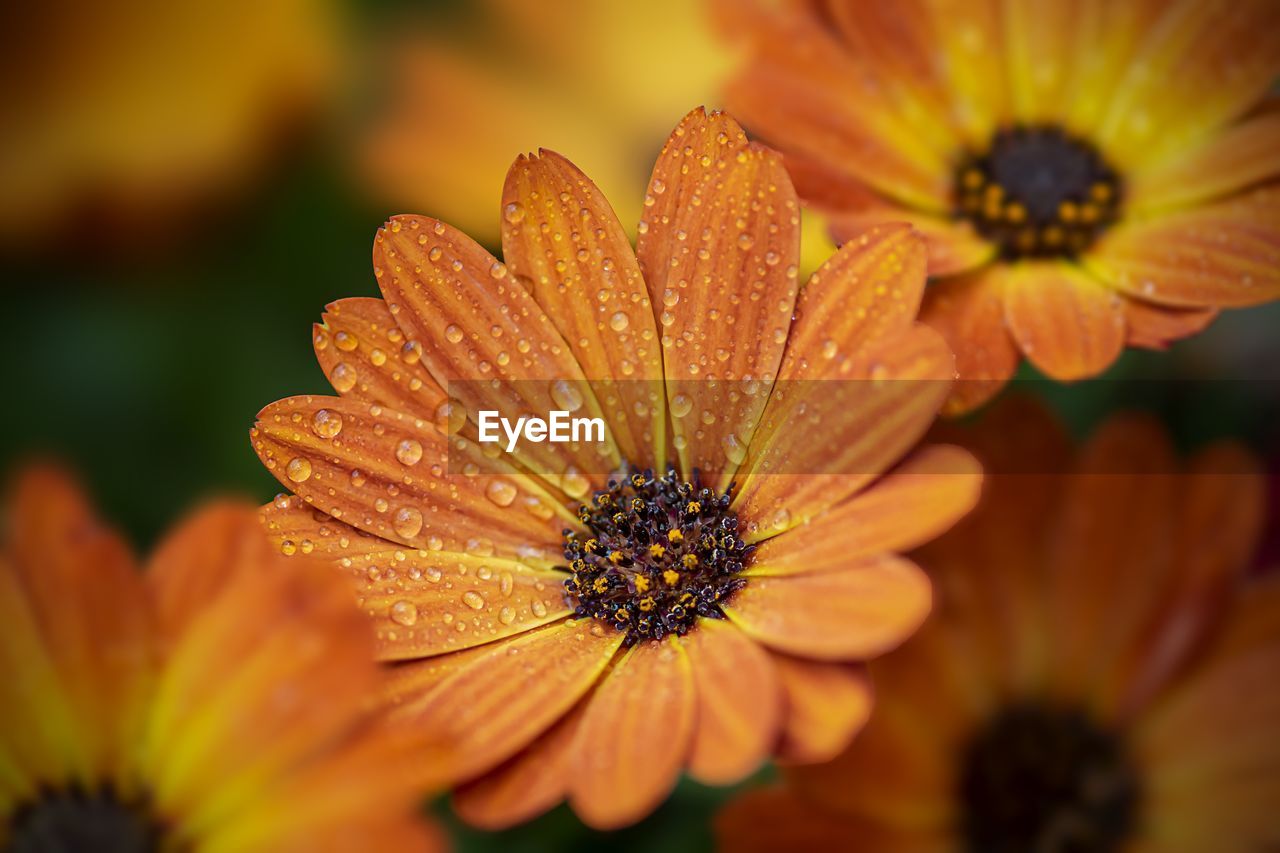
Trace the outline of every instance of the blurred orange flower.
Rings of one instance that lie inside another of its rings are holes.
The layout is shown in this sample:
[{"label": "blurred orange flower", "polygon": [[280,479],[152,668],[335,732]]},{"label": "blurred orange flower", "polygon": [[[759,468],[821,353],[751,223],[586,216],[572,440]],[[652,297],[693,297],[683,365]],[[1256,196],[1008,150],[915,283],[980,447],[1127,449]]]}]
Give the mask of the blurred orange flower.
[{"label": "blurred orange flower", "polygon": [[[949,391],[952,361],[938,334],[914,322],[924,285],[925,245],[905,225],[875,230],[844,248],[799,289],[798,201],[777,155],[747,140],[732,118],[695,110],[671,134],[653,170],[635,250],[600,190],[568,161],[549,152],[516,160],[503,191],[505,265],[456,229],[424,217],[396,217],[377,235],[373,262],[385,300],[348,298],[332,305],[313,342],[339,397],[294,397],[264,408],[251,440],[262,461],[297,497],[283,496],[263,510],[266,524],[284,551],[325,554],[350,574],[377,628],[380,657],[401,662],[394,697],[433,741],[427,752],[456,788],[457,811],[478,826],[501,827],[536,815],[566,797],[587,824],[609,828],[639,819],[661,802],[683,768],[707,784],[740,780],[771,754],[812,761],[835,755],[864,721],[870,697],[858,661],[878,655],[909,635],[929,611],[930,590],[921,572],[893,552],[936,536],[974,503],[981,473],[968,453],[944,445],[922,449],[894,468],[928,427]],[[517,448],[509,465],[477,451],[467,413],[511,405],[523,413],[565,409],[603,415],[612,436],[602,460],[595,446],[531,444]]]},{"label": "blurred orange flower", "polygon": [[962,380],[950,408],[966,410],[988,398],[1013,374],[1023,354],[1051,378],[1072,380],[1099,374],[1129,345],[1158,348],[1202,330],[1221,308],[1259,304],[1280,296],[1280,120],[1267,93],[1280,72],[1280,18],[1273,0],[1144,2],[912,2],[877,4],[832,2],[720,4],[743,17],[753,54],[730,87],[726,103],[748,126],[784,150],[802,199],[831,215],[837,241],[880,221],[909,220],[930,240],[930,286],[921,317],[949,339]]},{"label": "blurred orange flower", "polygon": [[51,229],[78,214],[92,214],[85,227],[72,230],[79,242],[111,235],[115,226],[145,222],[151,240],[174,210],[239,187],[261,163],[263,151],[315,103],[332,72],[337,49],[333,8],[327,0],[303,0],[164,3],[151,0],[125,0],[111,3],[67,2],[10,5],[3,18],[7,40],[0,77],[0,241],[21,246],[50,236]]},{"label": "blurred orange flower", "polygon": [[1280,578],[1243,576],[1262,529],[1264,484],[1250,455],[1230,444],[1208,448],[1180,469],[1167,439],[1153,422],[1125,417],[1106,424],[1073,461],[1057,426],[1037,410],[1000,404],[974,436],[972,448],[988,467],[982,504],[968,519],[917,555],[939,588],[937,606],[925,627],[902,649],[873,663],[877,705],[868,726],[845,754],[823,767],[795,768],[783,788],[754,792],[731,804],[718,821],[728,851],[784,849],[783,841],[806,840],[817,848],[898,851],[1158,850],[1163,851],[1264,850],[1280,841],[1274,807],[1280,792]]},{"label": "blurred orange flower", "polygon": [[252,509],[225,505],[208,508],[177,529],[141,573],[127,546],[99,523],[75,486],[57,471],[36,467],[20,478],[6,518],[7,541],[0,558],[0,809],[0,846],[7,850],[290,850],[437,849],[441,841],[412,817],[416,796],[406,767],[397,772],[398,755],[412,744],[409,732],[377,722],[364,705],[380,683],[366,622],[328,570],[285,560],[263,538]]},{"label": "blurred orange flower", "polygon": [[[643,7],[617,2],[484,0],[471,6],[461,20],[434,21],[415,32],[410,22],[388,48],[392,56],[387,104],[374,119],[362,144],[361,165],[369,183],[392,204],[447,220],[485,245],[498,245],[500,221],[492,192],[508,169],[512,152],[545,147],[564,153],[587,172],[620,210],[636,210],[657,142],[692,104],[709,101],[733,65],[734,53],[726,43],[716,39],[707,8],[684,0],[654,0]],[[654,62],[655,48],[679,62]]]}]

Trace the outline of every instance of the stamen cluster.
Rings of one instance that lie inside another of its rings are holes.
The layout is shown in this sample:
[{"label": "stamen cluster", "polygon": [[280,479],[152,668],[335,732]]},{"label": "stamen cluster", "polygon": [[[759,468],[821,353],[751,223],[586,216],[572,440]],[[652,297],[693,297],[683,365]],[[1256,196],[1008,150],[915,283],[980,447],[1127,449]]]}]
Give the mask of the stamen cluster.
[{"label": "stamen cluster", "polygon": [[1016,127],[999,131],[986,152],[970,156],[960,164],[955,177],[957,214],[970,220],[982,236],[998,245],[1005,258],[1073,256],[1090,246],[1105,229],[1119,218],[1121,185],[1119,177],[1093,146],[1053,125]]},{"label": "stamen cluster", "polygon": [[626,633],[626,644],[689,632],[699,617],[723,618],[718,605],[747,583],[740,575],[753,548],[737,535],[738,519],[730,509],[733,485],[720,495],[701,485],[696,471],[692,482],[682,481],[672,467],[659,479],[650,471],[635,471],[595,493],[591,502],[580,506],[577,514],[587,534],[566,530],[564,555],[571,573],[564,586],[576,605],[576,615],[595,617]]}]

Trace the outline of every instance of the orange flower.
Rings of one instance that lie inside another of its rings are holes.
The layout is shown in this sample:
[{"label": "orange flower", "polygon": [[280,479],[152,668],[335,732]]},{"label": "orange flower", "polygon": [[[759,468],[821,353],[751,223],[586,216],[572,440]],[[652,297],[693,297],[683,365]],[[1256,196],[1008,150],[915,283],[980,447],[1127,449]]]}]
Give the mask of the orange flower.
[{"label": "orange flower", "polygon": [[[251,439],[260,458],[297,497],[283,496],[264,510],[266,524],[285,550],[324,553],[352,575],[377,629],[380,657],[401,662],[395,699],[434,740],[428,753],[459,786],[454,804],[467,820],[491,828],[529,818],[566,797],[587,824],[610,828],[638,819],[661,802],[683,767],[708,784],[740,780],[770,755],[812,761],[833,755],[862,723],[871,697],[858,662],[900,643],[926,616],[931,594],[922,573],[892,552],[935,536],[971,506],[981,475],[968,453],[945,446],[922,449],[893,470],[934,418],[949,389],[951,358],[937,333],[913,322],[924,284],[925,246],[905,225],[873,231],[829,260],[802,289],[798,287],[798,201],[777,155],[748,141],[730,117],[695,110],[675,129],[654,167],[635,251],[598,188],[569,162],[550,151],[516,160],[504,187],[504,265],[449,225],[421,217],[395,217],[377,236],[373,259],[385,300],[349,299],[333,304],[314,338],[319,359],[342,397],[294,397],[265,408]],[[521,413],[566,409],[603,414],[613,439],[602,451],[595,445],[529,444],[496,461],[477,450],[466,412],[502,408],[513,394]]]},{"label": "orange flower", "polygon": [[749,16],[753,56],[732,85],[726,102],[747,124],[784,150],[802,199],[831,215],[837,241],[860,232],[871,223],[906,219],[930,241],[930,286],[921,318],[944,334],[954,350],[961,380],[948,408],[966,410],[992,396],[1015,371],[1022,353],[1047,375],[1065,382],[1099,374],[1129,345],[1158,348],[1202,330],[1220,309],[1258,304],[1280,296],[1280,116],[1265,95],[1280,72],[1280,20],[1272,0],[1213,3],[1003,2],[866,4],[836,1],[788,5]]},{"label": "orange flower", "polygon": [[[145,234],[149,246],[160,229],[173,226],[169,214],[241,187],[262,165],[264,155],[314,107],[333,72],[338,49],[333,4],[327,0],[289,0],[267,4],[245,0],[198,0],[181,3],[122,0],[111,3],[29,3],[7,9],[4,25],[9,37],[0,78],[0,187],[0,240],[28,250],[32,240],[57,240],[60,255],[66,251],[65,233],[75,232],[77,248],[92,239],[108,246],[123,226]],[[73,217],[80,220],[53,233]]]},{"label": "orange flower", "polygon": [[377,721],[364,706],[379,682],[366,623],[328,571],[282,559],[260,534],[252,508],[213,506],[179,528],[155,553],[144,575],[121,540],[101,526],[75,487],[54,470],[32,469],[21,478],[7,518],[8,540],[0,559],[0,848],[16,850],[293,850],[428,849],[440,846],[412,817],[416,792],[396,757],[413,742],[408,732]]},{"label": "orange flower", "polygon": [[918,554],[939,588],[937,606],[926,627],[901,649],[871,665],[878,696],[874,715],[851,749],[827,766],[795,769],[784,788],[751,793],[731,805],[718,821],[728,851],[784,849],[783,841],[808,840],[815,848],[898,851],[1155,850],[1268,850],[1279,840],[1274,806],[1280,793],[1280,689],[1274,676],[1280,663],[1280,577],[1243,577],[1262,527],[1264,484],[1248,454],[1229,444],[1206,449],[1181,470],[1161,429],[1140,418],[1121,418],[1106,425],[1073,461],[1055,424],[1034,410],[997,406],[972,440],[988,471],[982,505],[966,521]]}]

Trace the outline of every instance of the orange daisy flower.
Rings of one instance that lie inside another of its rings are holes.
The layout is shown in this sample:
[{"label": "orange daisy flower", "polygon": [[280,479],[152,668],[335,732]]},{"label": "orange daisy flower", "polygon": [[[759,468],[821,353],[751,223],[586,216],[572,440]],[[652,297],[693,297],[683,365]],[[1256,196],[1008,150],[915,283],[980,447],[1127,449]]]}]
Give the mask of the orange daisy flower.
[{"label": "orange daisy flower", "polygon": [[1158,348],[1202,330],[1220,309],[1257,304],[1280,297],[1280,118],[1266,94],[1280,72],[1280,19],[1272,0],[1235,2],[1011,2],[866,4],[836,1],[782,4],[749,17],[753,55],[727,92],[727,105],[751,127],[784,150],[802,199],[831,215],[837,241],[876,222],[910,220],[930,241],[930,284],[921,318],[942,333],[955,351],[960,379],[949,407],[957,412],[980,404],[1011,378],[1023,354],[1049,377],[1067,381],[1096,375],[1113,363],[1125,345]]},{"label": "orange daisy flower", "polygon": [[989,469],[982,504],[969,518],[918,555],[938,587],[938,604],[926,627],[900,650],[871,664],[878,698],[870,723],[848,751],[827,766],[794,769],[783,788],[754,792],[729,806],[717,823],[728,851],[771,850],[803,838],[816,849],[881,851],[1054,850],[1262,851],[1280,842],[1275,806],[1280,790],[1280,577],[1244,578],[1263,525],[1264,486],[1252,457],[1234,445],[1212,446],[1180,468],[1162,430],[1144,419],[1122,418],[1105,425],[1074,461],[1054,423],[1032,409],[996,407],[972,445]]},{"label": "orange daisy flower", "polygon": [[[925,248],[906,225],[874,230],[833,257],[800,289],[798,279],[798,201],[777,155],[747,140],[732,118],[696,110],[674,130],[655,165],[634,250],[606,200],[586,176],[554,152],[517,159],[503,195],[505,265],[449,225],[421,217],[395,217],[377,234],[373,262],[385,300],[349,299],[333,304],[314,337],[318,358],[342,397],[294,397],[264,408],[251,440],[262,461],[294,493],[265,508],[265,522],[284,550],[324,553],[350,573],[377,628],[380,658],[402,662],[393,698],[433,739],[427,753],[456,788],[455,807],[472,823],[495,828],[528,818],[564,799],[593,827],[613,827],[641,818],[665,797],[682,768],[708,784],[740,780],[771,754],[804,761],[833,756],[862,723],[871,696],[858,663],[900,643],[929,611],[930,587],[915,566],[892,553],[947,528],[974,500],[981,473],[968,453],[944,445],[920,450],[895,467],[930,424],[948,392],[952,360],[938,334],[913,321],[924,286]],[[608,445],[530,444],[496,460],[475,448],[475,411],[505,407],[528,413],[560,408],[601,414],[610,425]]]},{"label": "orange daisy flower", "polygon": [[441,840],[413,818],[417,790],[398,757],[415,736],[372,715],[365,704],[382,677],[373,661],[368,625],[329,571],[285,560],[263,538],[251,507],[209,507],[170,535],[141,573],[125,543],[100,524],[74,485],[56,471],[38,468],[20,478],[6,518],[7,539],[0,557],[0,846],[13,851],[113,850],[274,851],[290,850],[439,849]]}]

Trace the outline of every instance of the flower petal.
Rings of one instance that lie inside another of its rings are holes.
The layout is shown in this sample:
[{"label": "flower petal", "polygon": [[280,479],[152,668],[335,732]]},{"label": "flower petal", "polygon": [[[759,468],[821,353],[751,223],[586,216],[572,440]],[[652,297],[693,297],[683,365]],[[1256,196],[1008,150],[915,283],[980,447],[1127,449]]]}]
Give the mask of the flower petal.
[{"label": "flower petal", "polygon": [[730,623],[722,620],[703,619],[684,640],[691,664],[697,695],[697,712],[688,766],[690,775],[707,785],[729,784],[741,780],[758,768],[768,756],[775,740],[782,715],[781,687],[769,654]]},{"label": "flower petal", "polygon": [[982,467],[968,451],[953,446],[933,445],[921,449],[866,490],[823,513],[807,524],[766,540],[758,546],[746,575],[788,575],[837,569],[878,553],[903,551],[923,544],[944,532],[976,505],[982,481]]},{"label": "flower petal", "polygon": [[1159,163],[1205,138],[1215,128],[1245,112],[1250,105],[1261,99],[1280,73],[1280,30],[1275,25],[1273,4],[1266,0],[1244,0],[1240,2],[1168,3],[1149,26],[1128,63],[1128,67],[1109,94],[1109,111],[1092,135],[1125,171],[1138,171],[1143,164]]},{"label": "flower petal", "polygon": [[423,759],[440,780],[467,780],[498,765],[525,747],[557,721],[595,684],[620,646],[624,635],[614,631],[593,632],[590,622],[571,620],[532,631],[497,645],[442,681],[411,717],[430,735]]},{"label": "flower petal", "polygon": [[1013,266],[1007,271],[1004,297],[1006,322],[1019,347],[1038,368],[1054,379],[1069,381],[1097,375],[1113,363],[1123,349],[1125,334],[1123,301],[1112,291],[1088,275],[1065,263],[1026,263]]},{"label": "flower petal", "polygon": [[339,299],[328,305],[321,323],[313,326],[313,344],[318,361],[333,386],[341,394],[355,396],[368,403],[377,403],[447,425],[448,413],[439,409],[448,400],[445,392],[421,363],[421,344],[406,338],[383,300],[369,297]]},{"label": "flower petal", "polygon": [[993,259],[997,250],[995,245],[981,237],[968,222],[947,220],[937,216],[913,210],[880,205],[866,208],[840,210],[829,215],[832,233],[841,245],[882,223],[906,222],[919,232],[926,242],[928,257],[928,271],[930,276],[951,276],[977,269]]},{"label": "flower petal", "polygon": [[590,698],[583,700],[526,749],[497,769],[457,789],[452,796],[452,807],[468,824],[491,831],[506,828],[530,819],[547,811],[566,796],[570,777],[574,743]]},{"label": "flower petal", "polygon": [[441,430],[405,413],[348,399],[304,396],[281,400],[261,410],[252,445],[266,466],[284,485],[335,517],[383,539],[414,548],[518,557],[558,552],[562,527],[572,516],[531,477],[512,472],[468,476],[460,472],[469,462],[486,471],[502,470],[498,461],[483,458],[478,448],[456,435],[451,441]]},{"label": "flower petal", "polygon": [[[602,415],[569,346],[520,281],[472,239],[444,224],[426,217],[404,216],[394,218],[378,232],[374,248],[374,266],[384,295],[405,335],[421,343],[423,365],[452,396],[462,402],[472,422],[478,422],[478,411],[493,410],[509,417],[531,412],[545,417],[553,410],[570,410],[594,418]],[[570,464],[582,471],[610,470],[618,464],[616,449],[609,443],[602,452],[597,445],[522,442],[514,455],[532,472],[557,482]]]},{"label": "flower petal", "polygon": [[[796,296],[799,258],[799,205],[778,155],[748,142],[741,128],[729,116],[697,110],[686,116],[667,141],[655,165],[636,249],[655,311],[659,311],[668,401],[684,398],[672,406],[679,462],[686,478],[696,466],[707,483],[730,478],[739,459],[726,458],[725,442],[731,439],[744,447],[757,420],[764,395],[741,394],[739,385],[764,381],[777,374]],[[706,424],[696,415],[687,416],[692,411],[716,413],[715,423]],[[749,338],[753,346],[739,345]]]},{"label": "flower petal", "polygon": [[590,700],[574,746],[575,755],[570,783],[570,802],[581,819],[595,829],[611,829],[634,822],[654,809],[670,792],[688,753],[693,728],[696,695],[688,656],[678,642],[672,639],[637,644],[619,660]]},{"label": "flower petal", "polygon": [[591,180],[567,160],[554,152],[542,151],[536,156],[520,157],[509,171],[503,193],[503,253],[510,268],[531,286],[533,296],[559,330],[603,405],[614,436],[624,457],[640,467],[660,468],[666,461],[662,369],[655,317],[631,244],[609,203]]},{"label": "flower petal", "polygon": [[918,324],[899,336],[888,338],[862,352],[826,359],[828,348],[806,353],[811,365],[816,359],[837,366],[828,374],[805,374],[808,378],[781,382],[774,388],[754,442],[749,449],[734,506],[747,527],[747,541],[757,541],[804,523],[856,492],[900,460],[925,432],[946,398],[954,371],[951,355],[937,332]]},{"label": "flower petal", "polygon": [[976,408],[996,394],[1015,373],[1020,359],[1018,350],[1006,324],[1004,310],[1005,276],[1002,269],[987,268],[965,276],[933,282],[926,290],[921,309],[920,320],[940,333],[954,354],[958,376],[946,405],[947,414],[958,415]]},{"label": "flower petal", "polygon": [[930,582],[920,569],[905,559],[883,555],[855,566],[831,572],[779,577],[754,577],[723,606],[724,611],[746,634],[778,651],[823,660],[858,660],[877,656],[900,644],[921,624],[931,608]]},{"label": "flower petal", "polygon": [[780,760],[795,764],[819,763],[831,760],[844,750],[866,723],[872,711],[873,695],[871,683],[862,665],[813,661],[774,652],[771,657],[785,695],[785,710],[781,740],[777,752]]},{"label": "flower petal", "polygon": [[571,610],[563,589],[564,572],[534,570],[514,561],[440,552],[418,551],[407,554],[390,548],[385,551],[351,558],[350,571],[357,580],[357,601],[374,622],[377,657],[381,660],[400,660],[437,655],[484,644],[517,634],[570,615]]},{"label": "flower petal", "polygon": [[1182,156],[1151,168],[1138,170],[1133,174],[1128,194],[1133,215],[1144,216],[1165,209],[1209,201],[1258,184],[1280,178],[1280,112],[1273,110],[1247,119],[1222,131]]},{"label": "flower petal", "polygon": [[[9,565],[1,569],[14,572],[40,631],[41,641],[64,692],[73,728],[60,733],[70,738],[47,757],[88,783],[105,778],[131,789],[127,748],[138,739],[156,663],[154,629],[144,583],[132,553],[121,538],[103,527],[77,485],[63,471],[38,465],[21,471],[11,493],[7,520]],[[19,607],[16,591],[10,591],[9,607]],[[26,665],[23,661],[16,671],[22,674]]]},{"label": "flower petal", "polygon": [[1134,298],[1128,298],[1124,301],[1128,345],[1158,350],[1167,349],[1170,344],[1203,331],[1220,314],[1217,308],[1180,309],[1164,306]]},{"label": "flower petal", "polygon": [[865,836],[860,825],[844,816],[836,816],[815,807],[784,787],[748,790],[735,797],[715,818],[717,849],[732,853],[772,853],[779,850],[867,850],[863,845]]},{"label": "flower petal", "polygon": [[1093,20],[1096,3],[1052,4],[1037,6],[1015,2],[1002,4],[1005,60],[1008,70],[1008,86],[1011,116],[1021,124],[1055,123],[1061,120],[1062,104],[1071,102],[1072,69],[1083,61],[1080,55],[1077,28],[1086,31]]},{"label": "flower petal", "polygon": [[1150,219],[1121,223],[1105,234],[1084,259],[1089,269],[1113,287],[1140,299],[1176,307],[1232,307],[1253,305],[1280,297],[1280,185],[1272,184],[1216,204]]}]

